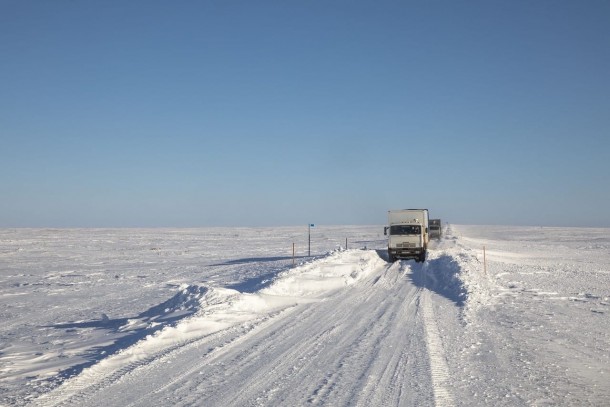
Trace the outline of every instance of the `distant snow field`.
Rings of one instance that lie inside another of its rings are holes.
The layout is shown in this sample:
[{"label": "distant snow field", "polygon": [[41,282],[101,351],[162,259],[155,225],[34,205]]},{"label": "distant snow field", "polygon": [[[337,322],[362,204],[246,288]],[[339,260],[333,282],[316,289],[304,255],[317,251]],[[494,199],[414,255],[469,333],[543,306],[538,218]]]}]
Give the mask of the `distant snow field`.
[{"label": "distant snow field", "polygon": [[0,229],[0,406],[289,406],[312,405],[397,406],[605,406],[610,404],[610,229],[448,225],[441,241],[433,241],[425,263],[404,260],[388,264],[382,226],[333,226],[311,228],[311,258],[308,254],[308,227],[168,229]]}]

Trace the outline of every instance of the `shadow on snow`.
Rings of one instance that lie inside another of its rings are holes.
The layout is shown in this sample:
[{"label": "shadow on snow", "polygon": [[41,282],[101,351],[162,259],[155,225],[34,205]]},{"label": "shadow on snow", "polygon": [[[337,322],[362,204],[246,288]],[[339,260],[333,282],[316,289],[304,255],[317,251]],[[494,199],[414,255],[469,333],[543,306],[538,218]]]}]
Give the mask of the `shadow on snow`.
[{"label": "shadow on snow", "polygon": [[[285,271],[289,266],[284,264],[269,272],[249,278],[237,283],[226,285],[225,288],[233,289],[242,293],[254,293],[269,286],[281,271]],[[213,266],[234,265],[258,263],[293,260],[292,256],[282,256],[280,257],[270,257],[248,258],[236,259],[213,265]],[[295,256],[294,260],[299,260],[305,258],[314,258],[307,256]]]},{"label": "shadow on snow", "polygon": [[462,270],[458,263],[450,255],[443,255],[437,258],[429,260],[423,263],[410,262],[412,272],[409,276],[415,285],[419,287],[428,289],[452,301],[459,306],[463,306],[467,298],[467,291],[462,281],[459,277]]},{"label": "shadow on snow", "polygon": [[82,370],[95,364],[104,358],[130,346],[150,335],[168,326],[175,325],[178,321],[195,313],[200,307],[199,299],[209,290],[205,287],[192,285],[185,288],[168,300],[141,313],[135,317],[111,319],[104,314],[100,320],[67,323],[51,325],[47,327],[72,331],[82,328],[90,328],[105,329],[116,335],[116,341],[110,345],[95,347],[89,350],[84,356],[87,360],[86,362],[73,366],[60,372],[52,381],[61,381],[69,377],[79,374]]},{"label": "shadow on snow", "polygon": [[282,269],[247,279],[242,282],[228,285],[225,286],[226,288],[233,289],[242,293],[254,293],[264,288],[268,287],[272,283],[274,279],[283,269]]},{"label": "shadow on snow", "polygon": [[[236,265],[253,263],[272,262],[286,260],[292,260],[293,258],[292,256],[282,256],[278,257],[268,257],[248,258],[244,258],[226,261],[221,263],[213,264],[210,266],[221,266]],[[309,256],[294,256],[295,260],[308,257]]]}]

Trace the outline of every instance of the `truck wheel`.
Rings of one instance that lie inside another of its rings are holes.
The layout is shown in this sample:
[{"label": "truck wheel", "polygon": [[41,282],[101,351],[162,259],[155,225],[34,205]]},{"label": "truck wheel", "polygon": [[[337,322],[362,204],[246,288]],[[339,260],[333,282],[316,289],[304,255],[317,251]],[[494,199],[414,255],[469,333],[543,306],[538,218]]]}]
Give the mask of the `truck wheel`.
[{"label": "truck wheel", "polygon": [[393,263],[394,262],[396,261],[396,257],[390,254],[389,255],[389,262]]}]

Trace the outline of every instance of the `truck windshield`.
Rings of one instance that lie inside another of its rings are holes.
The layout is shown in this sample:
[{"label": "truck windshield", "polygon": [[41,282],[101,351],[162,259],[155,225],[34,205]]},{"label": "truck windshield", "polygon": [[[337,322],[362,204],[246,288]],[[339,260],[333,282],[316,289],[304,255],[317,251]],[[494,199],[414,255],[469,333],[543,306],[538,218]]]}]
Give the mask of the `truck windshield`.
[{"label": "truck windshield", "polygon": [[390,227],[390,235],[420,235],[421,233],[421,226],[417,225],[395,225]]}]

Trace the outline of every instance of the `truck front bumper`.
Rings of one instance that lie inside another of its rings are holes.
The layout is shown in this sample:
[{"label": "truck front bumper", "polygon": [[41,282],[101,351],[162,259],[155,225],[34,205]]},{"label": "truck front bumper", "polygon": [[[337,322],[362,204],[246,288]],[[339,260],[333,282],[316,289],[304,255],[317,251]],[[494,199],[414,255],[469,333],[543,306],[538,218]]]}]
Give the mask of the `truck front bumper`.
[{"label": "truck front bumper", "polygon": [[388,253],[391,257],[404,259],[408,259],[419,258],[424,250],[423,248],[410,248],[406,249],[398,248],[389,248]]}]

